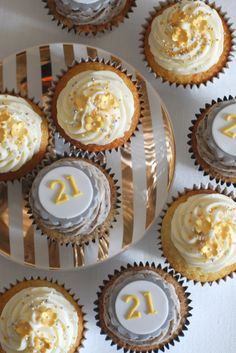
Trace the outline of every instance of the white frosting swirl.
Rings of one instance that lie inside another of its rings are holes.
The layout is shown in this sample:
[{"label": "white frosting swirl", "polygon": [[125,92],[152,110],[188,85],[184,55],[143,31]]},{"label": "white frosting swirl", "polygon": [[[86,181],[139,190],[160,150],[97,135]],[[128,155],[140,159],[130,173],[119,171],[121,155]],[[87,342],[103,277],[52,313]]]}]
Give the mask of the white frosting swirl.
[{"label": "white frosting swirl", "polygon": [[78,334],[79,320],[77,312],[73,306],[60,292],[53,288],[45,287],[30,287],[20,291],[11,298],[6,304],[1,314],[0,321],[0,341],[2,349],[7,353],[14,353],[18,352],[29,353],[64,353],[70,350],[76,342]]},{"label": "white frosting swirl", "polygon": [[134,112],[134,99],[131,91],[119,75],[111,71],[93,71],[89,70],[81,73],[69,80],[66,86],[60,93],[57,102],[57,121],[69,137],[86,145],[91,144],[103,145],[109,143],[118,138],[123,137],[125,132],[129,130],[131,125],[132,119]]},{"label": "white frosting swirl", "polygon": [[150,34],[148,40],[150,48],[156,62],[163,68],[177,74],[184,75],[193,74],[207,71],[218,62],[224,47],[224,30],[222,21],[217,11],[202,1],[183,0],[165,9],[165,11],[153,20]]},{"label": "white frosting swirl", "polygon": [[215,272],[220,270],[225,267],[236,263],[236,203],[229,197],[222,194],[213,193],[211,194],[197,194],[188,198],[186,202],[181,203],[177,208],[174,213],[171,224],[171,239],[173,244],[180,254],[185,260],[188,265],[196,267],[200,267],[203,272]]},{"label": "white frosting swirl", "polygon": [[29,103],[25,99],[10,95],[0,95],[0,173],[4,173],[16,171],[18,170],[27,162],[39,151],[40,147],[42,134],[41,129],[41,117],[34,111]]}]

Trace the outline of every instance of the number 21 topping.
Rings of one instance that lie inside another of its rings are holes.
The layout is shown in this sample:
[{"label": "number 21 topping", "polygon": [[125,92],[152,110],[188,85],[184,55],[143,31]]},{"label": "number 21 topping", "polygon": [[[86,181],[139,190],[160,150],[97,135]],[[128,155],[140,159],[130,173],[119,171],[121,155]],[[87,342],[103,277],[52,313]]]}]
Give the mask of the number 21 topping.
[{"label": "number 21 topping", "polygon": [[116,190],[115,183],[111,176],[103,168],[89,160],[71,157],[61,159],[40,171],[33,183],[29,195],[29,204],[35,221],[44,234],[48,235],[49,237],[62,243],[83,243],[98,236],[106,235],[111,223],[114,219],[116,213],[115,209],[116,201]]},{"label": "number 21 topping", "polygon": [[98,311],[97,319],[103,333],[115,343],[126,351],[143,352],[162,349],[178,337],[182,330],[186,328],[188,313],[189,312],[187,294],[184,289],[176,279],[164,270],[159,267],[137,264],[133,266],[129,265],[128,268],[122,268],[121,272],[115,271],[114,275],[109,277],[110,281],[104,281],[104,286],[98,296],[97,307],[94,311]]}]

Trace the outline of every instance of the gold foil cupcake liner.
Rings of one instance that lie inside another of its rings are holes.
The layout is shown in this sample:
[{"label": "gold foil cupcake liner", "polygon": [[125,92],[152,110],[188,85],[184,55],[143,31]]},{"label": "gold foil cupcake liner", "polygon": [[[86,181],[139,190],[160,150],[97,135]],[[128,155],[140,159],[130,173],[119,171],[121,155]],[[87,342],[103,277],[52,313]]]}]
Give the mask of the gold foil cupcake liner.
[{"label": "gold foil cupcake liner", "polygon": [[[178,196],[173,196],[171,201],[167,204],[165,208],[160,215],[161,219],[158,229],[158,247],[161,252],[161,256],[165,259],[165,264],[169,269],[173,270],[175,274],[179,274],[182,279],[186,279],[188,283],[192,281],[195,286],[198,282],[203,286],[207,283],[211,286],[214,282],[219,284],[221,280],[226,281],[228,277],[233,278],[233,276],[236,271],[236,263],[230,266],[225,267],[221,270],[214,273],[213,272],[199,273],[196,267],[190,268],[182,258],[174,247],[169,237],[164,236],[163,231],[163,224],[171,206],[176,202],[182,198],[183,202],[189,197],[201,193],[209,194],[213,193],[217,193],[222,194],[231,198],[236,202],[236,198],[233,191],[228,191],[227,188],[222,189],[219,185],[215,186],[210,183],[205,185],[201,183],[200,185],[193,184],[193,188],[184,188],[184,192],[178,192]],[[168,223],[171,224],[171,214],[168,219]],[[169,251],[171,251],[171,255],[169,255]],[[175,259],[177,255],[179,259]]]},{"label": "gold foil cupcake liner", "polygon": [[122,23],[123,23],[125,19],[128,19],[130,14],[133,13],[134,8],[137,7],[136,0],[126,0],[126,5],[120,13],[109,20],[106,23],[97,25],[88,24],[82,25],[78,25],[74,24],[72,20],[62,15],[57,12],[56,7],[55,0],[42,0],[45,5],[45,8],[48,9],[48,15],[52,16],[52,21],[56,21],[58,26],[63,29],[67,29],[68,32],[72,31],[76,34],[93,37],[98,35],[102,35],[113,30],[114,27],[118,27]]},{"label": "gold foil cupcake liner", "polygon": [[140,35],[141,36],[140,40],[141,44],[140,47],[143,60],[149,72],[151,72],[155,77],[160,79],[163,83],[167,82],[170,86],[174,85],[176,87],[182,86],[184,88],[188,87],[192,89],[194,87],[198,87],[198,88],[202,85],[207,86],[208,81],[209,82],[213,83],[215,78],[219,79],[221,75],[225,73],[225,69],[229,69],[229,63],[232,62],[236,48],[235,47],[236,43],[236,39],[235,30],[231,21],[229,17],[227,17],[227,13],[222,11],[222,6],[216,6],[215,2],[211,2],[207,0],[204,0],[205,3],[215,9],[228,27],[231,37],[231,49],[228,56],[226,61],[219,71],[210,78],[203,82],[197,83],[184,83],[172,82],[158,74],[150,65],[145,54],[145,42],[146,32],[148,28],[150,23],[156,15],[156,13],[169,6],[176,4],[179,0],[165,0],[167,1],[162,1],[150,12],[148,17],[145,22],[142,26],[143,29]]},{"label": "gold foil cupcake liner", "polygon": [[[42,142],[40,148],[46,151],[39,151],[41,156],[34,155],[31,160],[25,163],[19,170],[12,172],[4,173],[0,173],[0,183],[7,184],[8,181],[13,182],[17,180],[23,183],[27,183],[27,181],[30,175],[36,175],[41,168],[47,164],[51,157],[55,155],[54,132],[54,127],[48,115],[41,106],[39,102],[36,102],[34,98],[30,98],[26,95],[19,94],[13,90],[9,91],[5,89],[2,93],[1,91],[0,94],[5,95],[10,95],[18,97],[25,99],[29,103],[30,103],[32,107],[36,112],[38,114],[47,122],[47,126],[43,125],[44,132],[42,135],[42,140],[47,138],[47,144],[45,143],[46,148],[43,149]],[[37,161],[33,160],[37,158]],[[47,129],[47,132],[44,131]]]},{"label": "gold foil cupcake liner", "polygon": [[[56,130],[65,142],[69,142],[72,148],[72,149],[88,151],[89,152],[102,152],[115,150],[117,151],[120,147],[124,147],[126,143],[130,143],[131,139],[135,136],[136,131],[139,131],[139,126],[142,121],[142,117],[144,116],[145,108],[145,103],[144,94],[141,85],[137,79],[134,79],[132,74],[130,74],[126,68],[123,68],[122,64],[115,61],[102,59],[98,57],[93,58],[87,57],[73,63],[70,67],[69,65],[66,70],[61,70],[61,74],[57,75],[57,79],[53,81],[52,85],[48,93],[48,105],[46,111],[50,117],[52,125],[53,123]],[[117,141],[116,145],[112,142],[108,144],[100,145],[92,144],[84,145],[78,141],[74,140],[67,135],[57,122],[57,119],[52,112],[53,106],[53,99],[56,89],[57,85],[69,71],[78,65],[85,63],[96,63],[109,66],[113,68],[123,74],[132,82],[136,89],[138,95],[140,107],[140,111],[137,118],[135,116],[135,120],[128,131],[124,133],[124,137],[127,132],[128,134],[127,138],[120,138],[113,141]],[[119,142],[118,140],[125,140]]]},{"label": "gold foil cupcake liner", "polygon": [[[179,274],[175,274],[173,270],[166,267],[162,268],[161,264],[157,265],[153,262],[139,263],[134,262],[133,266],[128,263],[125,267],[121,265],[120,270],[115,270],[113,275],[108,275],[108,279],[104,280],[97,293],[97,299],[94,303],[95,307],[94,310],[96,314],[95,318],[96,320],[96,324],[100,329],[100,333],[106,336],[105,341],[111,341],[110,346],[116,345],[117,350],[121,349],[125,352],[140,353],[157,353],[171,347],[169,346],[174,346],[176,342],[179,342],[181,337],[183,337],[188,329],[190,323],[188,319],[192,316],[191,312],[193,308],[190,305],[192,301],[190,298],[190,294],[187,286],[184,286],[184,281],[181,279]],[[138,271],[146,269],[157,273],[160,275],[175,287],[178,291],[178,296],[180,301],[182,317],[178,328],[171,336],[169,340],[155,346],[145,347],[136,347],[135,343],[132,345],[124,342],[113,333],[109,329],[106,325],[104,318],[104,313],[103,300],[104,294],[111,284],[123,273],[131,269]]]},{"label": "gold foil cupcake liner", "polygon": [[96,166],[98,168],[105,174],[109,183],[111,191],[111,208],[109,214],[107,218],[102,225],[97,226],[94,231],[86,235],[80,236],[75,236],[65,235],[57,231],[51,230],[44,226],[42,222],[33,215],[33,211],[30,205],[29,200],[29,195],[30,191],[35,175],[31,175],[28,179],[28,184],[26,190],[26,199],[25,197],[27,213],[33,224],[36,228],[41,234],[41,236],[46,236],[49,241],[58,243],[61,246],[65,245],[66,246],[70,245],[75,246],[89,245],[91,240],[94,244],[98,238],[100,240],[108,241],[109,235],[109,229],[113,228],[113,223],[117,223],[117,215],[119,214],[120,202],[121,204],[120,197],[121,195],[119,191],[118,181],[115,177],[115,174],[113,173],[111,168],[107,168],[106,164],[95,154],[81,151],[74,151],[69,153],[62,156],[57,156],[49,161],[48,165],[59,160],[63,160],[64,158],[81,159]]},{"label": "gold foil cupcake liner", "polygon": [[212,100],[211,104],[205,104],[205,107],[200,109],[200,113],[196,114],[196,119],[191,121],[192,124],[189,129],[191,131],[188,135],[188,140],[187,144],[190,146],[189,151],[191,155],[191,159],[193,159],[195,164],[198,168],[199,171],[202,171],[204,176],[208,176],[211,181],[214,180],[222,185],[225,183],[228,187],[232,185],[236,188],[236,177],[227,177],[220,173],[220,170],[216,170],[215,168],[211,166],[199,155],[198,150],[198,145],[196,139],[196,134],[198,127],[199,122],[205,119],[207,119],[206,115],[213,106],[218,103],[230,101],[236,98],[230,95],[229,97],[224,96],[223,99],[219,98],[216,100]]},{"label": "gold foil cupcake liner", "polygon": [[[87,325],[86,314],[83,310],[84,306],[80,304],[80,299],[72,291],[72,290],[65,287],[65,284],[61,284],[56,280],[46,278],[48,277],[41,278],[40,276],[34,277],[32,276],[29,278],[24,277],[23,280],[16,280],[16,283],[11,283],[6,287],[4,287],[4,290],[0,292],[0,315],[2,311],[7,302],[19,291],[34,285],[38,287],[43,286],[48,286],[53,288],[57,290],[62,294],[66,294],[67,295],[66,299],[70,301],[71,304],[75,303],[77,307],[76,310],[79,317],[79,322],[82,323],[82,328],[80,331],[80,335],[79,344],[74,353],[79,353],[80,349],[84,347],[84,343],[86,339],[86,333],[88,330]],[[5,294],[7,297],[4,303],[1,303]],[[6,353],[1,348],[1,342],[0,345],[0,353]],[[10,291],[13,291],[12,295],[10,295]]]}]

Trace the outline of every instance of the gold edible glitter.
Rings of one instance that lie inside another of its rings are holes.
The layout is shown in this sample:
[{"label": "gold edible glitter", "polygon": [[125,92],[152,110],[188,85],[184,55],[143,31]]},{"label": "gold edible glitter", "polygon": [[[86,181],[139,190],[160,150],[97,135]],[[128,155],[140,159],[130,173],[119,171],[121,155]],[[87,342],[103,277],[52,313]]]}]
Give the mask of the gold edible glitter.
[{"label": "gold edible glitter", "polygon": [[42,323],[43,325],[51,327],[52,326],[56,323],[57,318],[57,314],[51,309],[46,308],[42,306],[36,312],[36,319]]},{"label": "gold edible glitter", "polygon": [[46,338],[42,337],[35,337],[34,340],[34,349],[39,353],[46,353],[46,351],[52,347],[51,344]]},{"label": "gold edible glitter", "polygon": [[26,337],[30,335],[32,331],[32,327],[31,326],[28,322],[22,320],[18,322],[15,327],[15,330],[18,335],[22,337]]},{"label": "gold edible glitter", "polygon": [[104,117],[102,117],[95,109],[91,114],[86,116],[85,119],[85,128],[87,131],[96,132],[101,128],[103,127],[105,122]]},{"label": "gold edible glitter", "polygon": [[101,94],[96,95],[94,102],[97,108],[104,111],[110,111],[110,110],[118,107],[119,105],[119,104],[116,98],[112,93],[108,92],[107,93]]}]

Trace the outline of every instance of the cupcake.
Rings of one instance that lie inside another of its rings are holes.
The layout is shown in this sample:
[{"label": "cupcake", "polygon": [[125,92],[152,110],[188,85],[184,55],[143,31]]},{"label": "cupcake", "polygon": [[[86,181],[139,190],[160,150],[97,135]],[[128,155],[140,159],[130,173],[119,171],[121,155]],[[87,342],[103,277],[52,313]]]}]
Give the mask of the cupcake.
[{"label": "cupcake", "polygon": [[221,181],[221,183],[226,182],[228,185],[232,183],[236,186],[236,99],[230,96],[229,98],[219,99],[205,106],[205,109],[201,109],[199,114],[196,115],[197,119],[193,123],[190,129],[189,139],[190,151],[192,155],[198,165],[200,170],[204,170],[204,174],[209,174],[211,179],[215,178],[217,182]]},{"label": "cupcake", "polygon": [[35,223],[41,229],[42,233],[46,235],[51,239],[63,244],[83,244],[98,237],[106,237],[109,232],[109,228],[115,219],[117,203],[117,189],[115,185],[116,182],[112,177],[104,168],[88,159],[70,157],[60,159],[41,170],[33,181],[28,198],[29,208]]},{"label": "cupcake", "polygon": [[36,104],[29,99],[18,96],[18,95],[6,93],[7,94],[0,94],[0,181],[6,181],[16,179],[23,177],[30,172],[44,159],[50,143],[50,138],[49,127],[46,116]]},{"label": "cupcake", "polygon": [[199,85],[213,79],[216,76],[223,70],[230,58],[233,41],[232,29],[224,15],[214,4],[199,0],[173,0],[161,4],[155,11],[148,20],[143,36],[143,46],[145,58],[149,69],[154,73],[156,77],[160,77],[171,84],[182,85]]},{"label": "cupcake", "polygon": [[225,191],[221,193],[219,187],[215,190],[210,187],[205,188],[201,187],[199,190],[196,186],[193,190],[187,191],[174,200],[166,212],[163,219],[161,227],[161,244],[163,253],[167,260],[174,270],[190,280],[203,283],[217,281],[231,274],[236,270],[236,204],[233,198]]},{"label": "cupcake", "polygon": [[40,352],[45,353],[55,352],[62,353],[72,353],[77,352],[84,338],[84,315],[79,304],[74,299],[64,288],[57,284],[46,280],[36,279],[31,280],[26,280],[19,282],[1,295],[0,302],[0,353],[13,353],[17,352],[32,353]]},{"label": "cupcake", "polygon": [[110,64],[96,61],[80,62],[66,72],[59,80],[56,84],[52,93],[51,110],[52,117],[57,129],[66,141],[81,149],[94,152],[113,149],[119,147],[129,140],[136,128],[140,118],[140,100],[138,88],[133,80],[122,70]]},{"label": "cupcake", "polygon": [[70,30],[73,28],[75,32],[89,34],[95,34],[99,32],[103,32],[110,29],[111,30],[113,26],[123,22],[125,17],[128,17],[128,13],[132,11],[132,7],[135,6],[135,0],[42,0],[48,5],[46,5],[49,9],[51,14],[53,14],[56,20],[57,20]]},{"label": "cupcake", "polygon": [[165,347],[169,349],[169,344],[174,345],[174,341],[179,341],[179,336],[184,336],[183,331],[186,330],[189,323],[188,317],[192,315],[188,312],[192,309],[187,305],[192,301],[186,298],[190,295],[184,291],[188,288],[182,286],[177,277],[172,275],[158,266],[140,263],[139,265],[135,264],[126,268],[122,267],[120,271],[115,271],[115,274],[110,276],[108,281],[104,281],[104,285],[98,295],[98,300],[95,302],[97,315],[97,324],[101,329],[101,333],[106,335],[108,339],[120,349],[123,348],[124,352],[157,352],[160,348],[163,352]]}]

